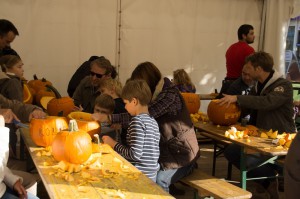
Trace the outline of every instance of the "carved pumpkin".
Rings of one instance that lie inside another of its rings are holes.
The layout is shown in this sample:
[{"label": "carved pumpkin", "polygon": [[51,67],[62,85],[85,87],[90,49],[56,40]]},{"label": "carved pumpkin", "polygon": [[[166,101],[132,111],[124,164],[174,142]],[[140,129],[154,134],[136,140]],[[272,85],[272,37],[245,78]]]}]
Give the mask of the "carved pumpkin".
[{"label": "carved pumpkin", "polygon": [[35,97],[35,101],[38,106],[41,106],[41,103],[40,102],[42,97],[48,96],[51,97],[55,97],[55,93],[51,90],[49,88],[45,87],[46,88],[42,88],[36,93]]},{"label": "carved pumpkin", "polygon": [[190,114],[193,114],[198,112],[200,107],[200,96],[198,94],[192,93],[181,93],[181,94],[183,97],[186,105],[188,109]]},{"label": "carved pumpkin", "polygon": [[235,124],[238,120],[240,116],[241,112],[238,106],[234,103],[235,104],[230,104],[228,108],[227,105],[228,104],[222,105],[220,105],[216,103],[218,100],[213,100],[208,104],[207,114],[210,120],[211,121],[215,124],[219,125],[223,125],[225,126]]},{"label": "carved pumpkin", "polygon": [[101,128],[100,124],[96,121],[92,120],[91,115],[90,113],[80,112],[71,112],[68,116],[69,119],[75,119],[78,125],[78,128],[83,131],[87,132],[91,137],[93,140],[94,134],[101,133]]},{"label": "carved pumpkin", "polygon": [[33,100],[33,96],[28,85],[25,83],[23,83],[23,103],[30,104],[32,104]]},{"label": "carved pumpkin", "polygon": [[68,129],[68,125],[66,119],[67,118],[59,117],[52,117],[48,117],[43,119],[37,119],[33,118],[30,123],[30,134],[33,141],[37,146],[42,146],[44,147],[51,146],[54,138],[59,131],[66,129]]},{"label": "carved pumpkin", "polygon": [[55,93],[55,97],[57,97],[52,99],[48,102],[47,107],[47,111],[49,115],[56,116],[62,116],[67,117],[70,112],[74,109],[75,105],[72,98],[68,97],[61,97],[61,96],[57,90],[52,86],[50,85],[46,85],[46,87],[53,91]]},{"label": "carved pumpkin", "polygon": [[92,146],[91,137],[86,132],[78,130],[78,128],[75,120],[71,120],[69,126],[69,131],[62,131],[58,133],[57,134],[54,139],[52,145],[52,154],[55,160],[60,161],[64,161],[75,164],[80,164],[88,160],[88,159],[92,153]]},{"label": "carved pumpkin", "polygon": [[46,85],[52,85],[52,83],[51,82],[46,80],[45,78],[40,79],[39,80],[35,74],[33,77],[34,79],[29,81],[28,84],[30,87],[34,89],[37,94],[39,90],[44,89]]}]

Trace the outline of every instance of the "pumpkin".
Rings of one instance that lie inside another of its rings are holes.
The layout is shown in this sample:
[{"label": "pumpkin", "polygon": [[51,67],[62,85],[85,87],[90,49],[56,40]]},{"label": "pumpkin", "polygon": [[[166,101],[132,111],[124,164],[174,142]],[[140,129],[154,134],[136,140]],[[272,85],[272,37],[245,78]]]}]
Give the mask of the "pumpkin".
[{"label": "pumpkin", "polygon": [[57,90],[52,86],[50,85],[46,85],[46,87],[53,91],[55,94],[55,98],[52,99],[48,102],[47,107],[47,111],[49,115],[56,116],[62,116],[67,117],[70,112],[72,112],[75,106],[75,105],[72,98],[68,97],[61,97],[61,96]]},{"label": "pumpkin", "polygon": [[33,100],[33,96],[28,85],[24,83],[23,84],[23,103],[28,104],[32,104]]},{"label": "pumpkin", "polygon": [[42,88],[36,93],[35,97],[35,101],[38,106],[41,106],[41,98],[47,96],[55,98],[53,97],[55,97],[55,93],[51,90],[49,88],[45,87],[46,88]]},{"label": "pumpkin", "polygon": [[211,100],[211,101],[208,106],[207,110],[207,114],[208,116],[210,121],[217,125],[222,125],[226,126],[234,124],[238,121],[239,118],[241,113],[240,108],[236,105],[238,104],[234,103],[230,104],[227,108],[227,104],[221,105],[216,102],[219,100]]},{"label": "pumpkin", "polygon": [[77,125],[75,120],[70,120],[69,127],[69,131],[62,131],[58,133],[57,134],[54,139],[52,145],[52,154],[55,160],[60,161],[64,161],[75,164],[81,164],[88,160],[88,159],[92,153],[92,146],[91,137],[86,132],[79,130],[78,129]]},{"label": "pumpkin", "polygon": [[38,119],[34,118],[30,121],[30,134],[31,138],[36,145],[39,146],[48,147],[46,146],[51,146],[54,138],[57,133],[62,130],[68,128],[68,126],[66,118],[60,117],[53,117],[49,116],[47,117],[42,119]]},{"label": "pumpkin", "polygon": [[37,78],[36,73],[33,77],[34,79],[29,81],[28,84],[31,88],[35,90],[35,91],[37,94],[39,90],[44,89],[46,85],[52,85],[52,83],[51,82],[46,80],[45,78],[39,79]]},{"label": "pumpkin", "polygon": [[78,125],[78,128],[86,132],[90,135],[92,139],[94,138],[94,134],[100,133],[101,132],[101,128],[100,124],[96,121],[92,120],[91,115],[90,113],[80,112],[71,112],[68,116],[69,119],[75,119]]},{"label": "pumpkin", "polygon": [[198,94],[192,93],[181,93],[181,94],[183,97],[186,105],[190,114],[193,114],[198,112],[200,107],[200,96]]}]

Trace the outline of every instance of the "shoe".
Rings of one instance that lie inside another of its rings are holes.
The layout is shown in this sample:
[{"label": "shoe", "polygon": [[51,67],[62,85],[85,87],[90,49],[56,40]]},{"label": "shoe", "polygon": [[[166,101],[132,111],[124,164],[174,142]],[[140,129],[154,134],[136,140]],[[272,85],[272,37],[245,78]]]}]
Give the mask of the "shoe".
[{"label": "shoe", "polygon": [[184,195],[185,193],[185,191],[177,188],[174,184],[171,184],[169,187],[169,193],[174,196],[175,195]]},{"label": "shoe", "polygon": [[266,189],[270,196],[270,199],[279,199],[278,183],[278,179],[277,178],[274,180],[270,181],[270,184],[267,189]]}]

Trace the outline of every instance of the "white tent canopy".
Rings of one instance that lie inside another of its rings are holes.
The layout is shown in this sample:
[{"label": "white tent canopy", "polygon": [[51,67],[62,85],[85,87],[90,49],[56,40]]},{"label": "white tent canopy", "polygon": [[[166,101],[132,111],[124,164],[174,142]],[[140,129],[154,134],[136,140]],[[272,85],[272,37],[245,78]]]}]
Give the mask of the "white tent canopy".
[{"label": "white tent canopy", "polygon": [[56,0],[26,0],[18,1],[0,0],[0,18],[8,19],[14,23],[20,32],[20,36],[12,43],[12,47],[18,52],[25,64],[25,77],[30,80],[34,74],[52,81],[62,95],[67,95],[67,86],[71,76],[79,66],[92,55],[102,55],[110,59],[112,63],[118,67],[120,80],[124,83],[138,63],[150,61],[157,65],[163,75],[171,77],[174,70],[180,68],[186,69],[190,74],[193,81],[196,85],[198,93],[206,93],[213,92],[215,88],[219,90],[226,72],[225,61],[225,53],[228,46],[237,41],[237,29],[242,24],[251,24],[255,27],[256,40],[252,46],[257,50],[265,50],[274,56],[277,70],[284,71],[284,51],[285,39],[289,18],[296,13],[299,3],[294,8],[294,0],[157,0],[66,0],[62,1]]}]

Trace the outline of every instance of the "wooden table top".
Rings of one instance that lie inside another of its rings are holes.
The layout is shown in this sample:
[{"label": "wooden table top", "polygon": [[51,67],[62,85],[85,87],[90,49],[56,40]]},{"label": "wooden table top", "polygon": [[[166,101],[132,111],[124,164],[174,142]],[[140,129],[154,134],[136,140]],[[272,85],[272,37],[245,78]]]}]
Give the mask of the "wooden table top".
[{"label": "wooden table top", "polygon": [[154,182],[148,178],[107,145],[103,149],[104,151],[100,157],[100,153],[94,153],[88,161],[89,162],[100,162],[101,164],[100,168],[95,167],[91,168],[84,167],[81,172],[68,174],[73,177],[74,181],[68,181],[64,179],[55,167],[57,163],[52,156],[42,155],[46,148],[36,146],[30,138],[29,129],[22,128],[20,132],[26,146],[39,174],[45,186],[50,198],[60,198],[64,199],[71,198],[106,198],[104,199],[115,198],[137,199],[141,198],[146,199],[169,199],[174,198],[166,192]]},{"label": "wooden table top", "polygon": [[276,156],[286,155],[288,151],[288,149],[279,147],[272,143],[272,139],[270,139],[258,137],[249,136],[249,140],[245,139],[231,139],[227,137],[225,137],[225,131],[231,128],[228,126],[218,126],[213,124],[209,122],[210,123],[196,122],[198,123],[194,123],[194,127],[200,131],[203,131],[207,133],[212,135],[218,139],[222,140],[226,140],[256,151],[263,154],[267,155]]}]

